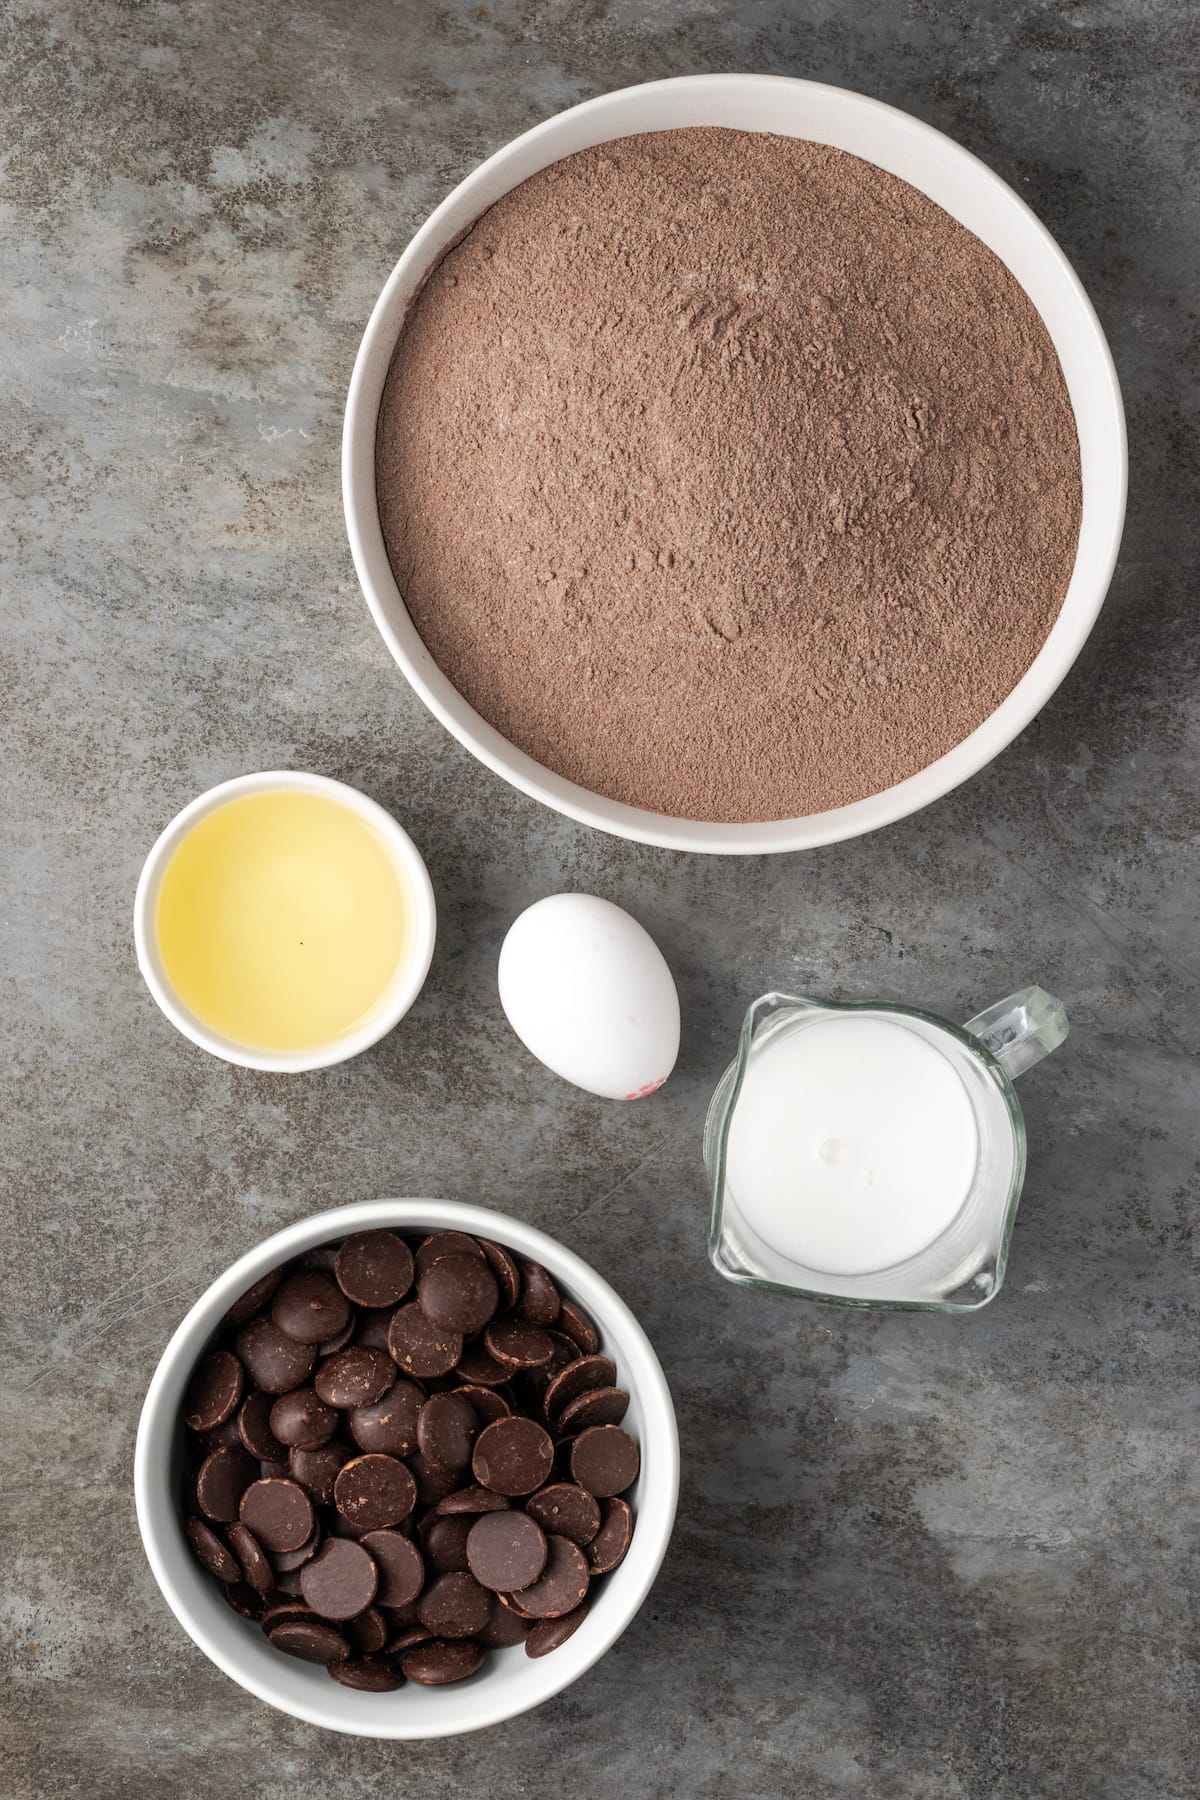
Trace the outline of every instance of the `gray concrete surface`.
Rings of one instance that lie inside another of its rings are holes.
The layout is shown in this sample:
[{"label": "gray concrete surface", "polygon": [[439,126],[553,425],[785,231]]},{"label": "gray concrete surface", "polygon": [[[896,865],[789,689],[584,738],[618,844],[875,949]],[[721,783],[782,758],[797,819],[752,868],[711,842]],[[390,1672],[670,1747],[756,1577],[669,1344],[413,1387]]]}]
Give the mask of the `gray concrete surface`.
[{"label": "gray concrete surface", "polygon": [[[3,1238],[3,1788],[8,1796],[497,1796],[1179,1800],[1196,1793],[1199,1296],[1193,1232],[1197,1201],[1196,363],[1195,12],[1166,0],[710,4],[710,0],[459,3],[3,0],[0,212],[3,566]],[[929,812],[867,840],[805,856],[722,863],[625,846],[550,816],[478,768],[420,709],[374,634],[343,540],[338,489],[340,409],[360,329],[389,267],[424,213],[484,154],[544,115],[603,89],[665,74],[734,67],[810,75],[873,92],[954,134],[1016,184],[1074,259],[1109,329],[1129,402],[1134,482],[1124,555],[1108,608],[1081,662],[1038,722],[989,771]],[[678,1531],[661,1579],[638,1621],[597,1669],[538,1714],[484,1737],[403,1749],[327,1736],[271,1712],[225,1681],[175,1625],[143,1561],[131,1503],[131,1455],[140,1399],[165,1339],[201,1287],[252,1241],[318,1207],[392,1191],[491,1200],[558,1233],[617,1283],[657,1342],[677,1397],[685,1461]],[[1068,1047],[1026,1083],[1032,1161],[1006,1292],[977,1319],[851,1315],[731,1290],[706,1269],[699,1123],[747,999],[770,984],[923,1002],[959,1017],[1032,978],[1065,997],[1075,1028]],[[402,1030],[355,1064],[303,1080],[258,1077],[210,1061],[171,1031],[141,986],[130,945],[130,902],[141,858],[164,821],[197,790],[242,770],[291,764],[343,776],[394,808],[426,850],[442,908],[441,942],[427,991]],[[497,942],[523,903],[570,885],[628,904],[660,938],[681,982],[687,1032],[678,1076],[653,1102],[622,1109],[556,1085],[514,1047],[493,995]]]}]

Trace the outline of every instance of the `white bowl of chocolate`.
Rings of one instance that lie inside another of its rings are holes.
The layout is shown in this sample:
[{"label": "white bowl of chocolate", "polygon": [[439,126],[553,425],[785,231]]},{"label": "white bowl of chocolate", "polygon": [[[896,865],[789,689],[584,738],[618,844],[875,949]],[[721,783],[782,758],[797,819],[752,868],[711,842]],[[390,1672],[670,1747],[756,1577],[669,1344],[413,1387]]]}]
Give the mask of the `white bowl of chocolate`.
[{"label": "white bowl of chocolate", "polygon": [[239,1260],[197,1301],[168,1344],[146,1396],[135,1452],[136,1507],[147,1555],[167,1603],[201,1650],[230,1677],[265,1702],[318,1726],[379,1738],[421,1739],[497,1725],[560,1692],[605,1653],[632,1620],[654,1581],[671,1536],[678,1488],[679,1446],[670,1392],[649,1340],[615,1292],[577,1255],[530,1226],[479,1207],[417,1199],[372,1201],[308,1219],[279,1233]]},{"label": "white bowl of chocolate", "polygon": [[539,125],[484,162],[434,211],[401,256],[371,316],[351,379],[343,446],[344,505],[357,572],[380,632],[419,696],[467,748],[518,788],[577,820],[628,838],[683,850],[732,853],[791,851],[863,834],[930,803],[983,767],[1031,721],[1067,673],[1094,623],[1115,563],[1124,514],[1127,460],[1120,389],[1099,321],[1066,258],[1023,201],[984,165],[939,132],[871,98],[804,80],[717,74],[658,82],[593,99]]}]

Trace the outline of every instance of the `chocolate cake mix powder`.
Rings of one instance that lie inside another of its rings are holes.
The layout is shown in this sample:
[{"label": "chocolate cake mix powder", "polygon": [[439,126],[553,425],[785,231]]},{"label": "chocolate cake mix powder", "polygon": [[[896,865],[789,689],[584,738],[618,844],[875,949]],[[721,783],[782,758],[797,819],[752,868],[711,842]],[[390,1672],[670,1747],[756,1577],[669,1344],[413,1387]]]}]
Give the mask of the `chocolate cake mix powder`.
[{"label": "chocolate cake mix powder", "polygon": [[689,819],[748,822],[810,813],[875,794],[925,767],[977,729],[1026,672],[1055,620],[1073,568],[1081,510],[1078,441],[1062,374],[1045,327],[1018,283],[980,241],[912,187],[853,156],[792,139],[716,129],[686,129],[611,142],[554,164],[501,199],[437,265],[404,324],[378,420],[377,485],[384,536],[399,588],[431,656],[482,717],[542,764],[602,795]]}]

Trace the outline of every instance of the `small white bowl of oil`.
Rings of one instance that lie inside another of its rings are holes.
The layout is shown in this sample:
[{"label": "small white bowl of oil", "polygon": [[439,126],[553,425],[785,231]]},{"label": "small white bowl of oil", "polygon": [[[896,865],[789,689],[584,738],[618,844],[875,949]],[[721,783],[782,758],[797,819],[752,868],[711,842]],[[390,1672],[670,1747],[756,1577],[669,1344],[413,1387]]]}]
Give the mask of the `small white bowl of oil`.
[{"label": "small white bowl of oil", "polygon": [[330,778],[306,772],[280,771],[242,775],[193,799],[162,832],[144,864],[135,897],[134,926],[138,965],[159,1008],[190,1041],[226,1061],[265,1071],[296,1072],[324,1067],[357,1055],[389,1032],[412,1006],[428,973],[436,935],[436,903],[425,863],[410,837],[386,810],[359,791]]}]

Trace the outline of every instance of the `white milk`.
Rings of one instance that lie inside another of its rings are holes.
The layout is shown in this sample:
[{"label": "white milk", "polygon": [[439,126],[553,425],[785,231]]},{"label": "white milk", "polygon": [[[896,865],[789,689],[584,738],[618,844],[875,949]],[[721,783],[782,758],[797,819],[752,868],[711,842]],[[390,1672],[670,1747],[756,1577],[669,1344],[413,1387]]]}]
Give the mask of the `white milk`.
[{"label": "white milk", "polygon": [[890,1267],[918,1253],[949,1227],[969,1192],[980,1145],[971,1100],[955,1068],[933,1045],[901,1023],[860,1014],[817,1017],[767,1041],[750,1059],[728,1133],[726,1188],[746,1222],[776,1252],[807,1268],[833,1275],[858,1275]]}]

